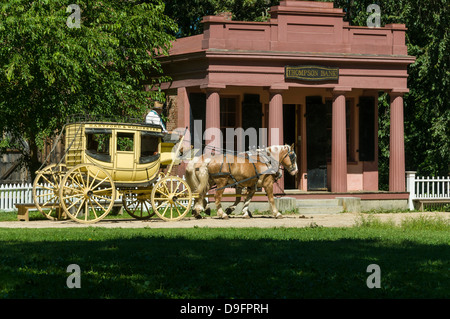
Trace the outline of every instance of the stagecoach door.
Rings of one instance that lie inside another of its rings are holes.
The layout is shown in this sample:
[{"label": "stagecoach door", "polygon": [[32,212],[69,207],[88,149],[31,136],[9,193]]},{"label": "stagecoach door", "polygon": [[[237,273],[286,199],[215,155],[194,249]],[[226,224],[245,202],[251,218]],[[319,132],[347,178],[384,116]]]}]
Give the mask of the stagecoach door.
[{"label": "stagecoach door", "polygon": [[114,165],[115,173],[113,177],[114,179],[122,181],[129,181],[133,180],[136,168],[136,160],[135,149],[136,145],[135,140],[135,132],[122,132],[118,131],[116,134],[116,148]]},{"label": "stagecoach door", "polygon": [[307,142],[307,191],[327,190],[327,157],[329,145],[327,138],[327,107],[322,101],[322,96],[311,96],[306,98],[306,120]]}]

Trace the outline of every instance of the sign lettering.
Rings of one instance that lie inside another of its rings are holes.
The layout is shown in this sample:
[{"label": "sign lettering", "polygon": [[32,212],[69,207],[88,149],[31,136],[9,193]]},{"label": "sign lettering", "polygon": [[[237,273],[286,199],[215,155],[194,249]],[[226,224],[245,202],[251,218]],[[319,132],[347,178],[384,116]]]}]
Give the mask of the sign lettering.
[{"label": "sign lettering", "polygon": [[290,79],[308,81],[337,81],[339,78],[339,67],[311,66],[285,66],[285,79]]}]

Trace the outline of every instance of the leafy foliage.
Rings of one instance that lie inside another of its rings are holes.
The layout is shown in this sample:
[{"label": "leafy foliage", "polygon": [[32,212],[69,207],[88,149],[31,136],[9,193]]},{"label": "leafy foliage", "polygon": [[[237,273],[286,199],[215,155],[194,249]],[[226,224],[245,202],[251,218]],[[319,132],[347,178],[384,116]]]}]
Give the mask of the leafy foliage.
[{"label": "leafy foliage", "polygon": [[279,0],[192,0],[188,2],[184,0],[164,0],[166,4],[166,14],[173,18],[177,23],[179,27],[179,31],[175,36],[182,37],[203,33],[203,28],[201,22],[203,16],[210,15],[214,15],[223,12],[232,12],[234,20],[245,21],[262,21],[268,19],[268,11],[271,6],[278,5]]},{"label": "leafy foliage", "polygon": [[[176,24],[164,14],[164,4],[159,0],[143,3],[137,0],[125,1],[106,0],[102,1],[93,1],[81,0],[76,2],[81,9],[81,28],[69,28],[66,24],[70,14],[66,12],[68,2],[61,0],[48,1],[8,0],[0,4],[0,133],[8,132],[17,139],[22,136],[28,143],[31,151],[28,160],[33,172],[37,164],[37,149],[45,138],[61,128],[67,117],[75,113],[118,115],[142,117],[151,104],[150,99],[162,99],[162,93],[157,90],[143,90],[143,84],[148,84],[153,87],[163,80],[161,67],[156,58],[159,55],[167,54],[173,37],[169,34],[177,31]],[[156,76],[149,78],[149,73]]]}]

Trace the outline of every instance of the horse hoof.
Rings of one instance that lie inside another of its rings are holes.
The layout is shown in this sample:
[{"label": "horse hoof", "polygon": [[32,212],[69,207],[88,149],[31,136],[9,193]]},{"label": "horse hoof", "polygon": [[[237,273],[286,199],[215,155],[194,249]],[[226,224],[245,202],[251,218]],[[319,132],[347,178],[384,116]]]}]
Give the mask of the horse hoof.
[{"label": "horse hoof", "polygon": [[194,217],[197,219],[202,219],[203,217],[199,214]]},{"label": "horse hoof", "polygon": [[245,214],[243,217],[243,218],[248,219],[250,219],[250,215],[249,214]]},{"label": "horse hoof", "polygon": [[210,216],[211,212],[211,210],[212,209],[208,208],[203,212],[207,215]]},{"label": "horse hoof", "polygon": [[253,217],[251,212],[249,211],[247,211],[249,217],[252,218]]},{"label": "horse hoof", "polygon": [[283,217],[283,215],[281,213],[277,213],[275,217],[277,219],[282,219]]},{"label": "horse hoof", "polygon": [[226,214],[222,215],[221,219],[227,220],[228,219],[229,219],[228,215],[224,215]]},{"label": "horse hoof", "polygon": [[227,215],[229,215],[234,211],[232,209],[228,207],[225,211],[226,216]]}]

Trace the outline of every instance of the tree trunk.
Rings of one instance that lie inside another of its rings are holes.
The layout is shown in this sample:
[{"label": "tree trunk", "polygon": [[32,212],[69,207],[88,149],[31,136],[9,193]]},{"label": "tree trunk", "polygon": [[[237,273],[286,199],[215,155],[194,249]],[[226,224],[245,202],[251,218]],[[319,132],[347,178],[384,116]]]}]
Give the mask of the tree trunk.
[{"label": "tree trunk", "polygon": [[29,153],[27,159],[26,164],[30,173],[31,180],[34,181],[34,180],[36,176],[36,171],[40,168],[41,164],[39,160],[38,153],[38,147],[36,143],[36,136],[33,135],[28,141],[29,147]]}]

